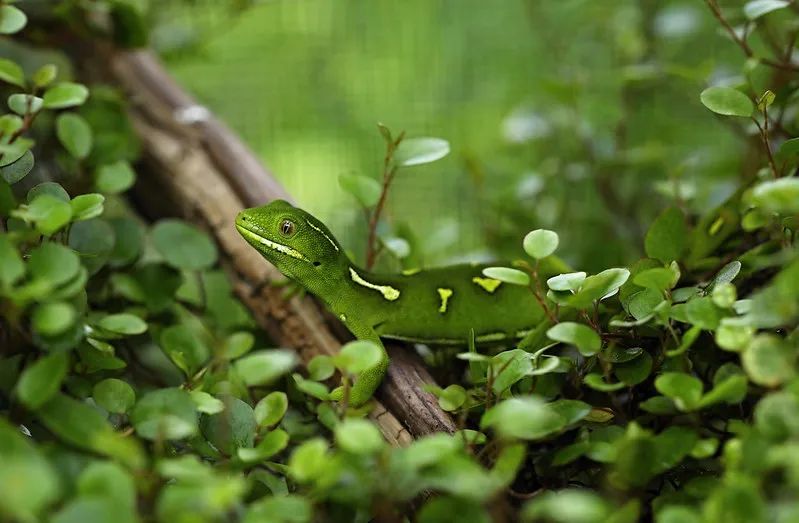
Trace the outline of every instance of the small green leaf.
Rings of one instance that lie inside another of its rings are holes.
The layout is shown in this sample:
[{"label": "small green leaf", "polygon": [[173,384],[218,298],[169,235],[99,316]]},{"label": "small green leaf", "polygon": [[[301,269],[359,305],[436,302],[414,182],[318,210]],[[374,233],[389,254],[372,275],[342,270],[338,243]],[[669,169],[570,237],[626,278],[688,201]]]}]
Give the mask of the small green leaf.
[{"label": "small green leaf", "polygon": [[197,434],[197,409],[188,392],[177,388],[161,388],[145,394],[135,405],[130,413],[130,420],[139,435],[143,438],[151,440],[168,439],[183,439]]},{"label": "small green leaf", "polygon": [[381,195],[382,187],[380,183],[372,178],[357,175],[341,174],[338,179],[340,186],[348,193],[354,197],[363,207],[370,208],[376,205]]},{"label": "small green leaf", "polygon": [[13,162],[0,168],[0,177],[9,184],[14,184],[18,182],[28,175],[35,165],[35,161],[33,153],[29,150],[24,152],[20,158]]},{"label": "small green leaf", "polygon": [[799,399],[793,394],[783,391],[769,393],[759,401],[755,409],[754,416],[755,425],[760,432],[771,440],[780,442],[799,435]]},{"label": "small green leaf", "polygon": [[190,270],[201,270],[211,267],[216,261],[218,255],[216,245],[208,236],[197,228],[180,220],[166,219],[158,222],[151,231],[151,235],[154,246],[163,257],[167,264],[179,269]]},{"label": "small green leaf", "polygon": [[122,380],[114,378],[109,378],[99,382],[94,385],[92,395],[96,403],[109,412],[123,414],[127,412],[135,403],[136,396],[132,387],[126,382]]},{"label": "small green leaf", "polygon": [[521,396],[505,400],[487,410],[481,417],[480,428],[493,428],[501,437],[526,440],[537,440],[545,438],[559,431],[566,426],[566,420],[540,399],[534,396]]},{"label": "small green leaf", "polygon": [[330,392],[324,384],[311,380],[303,378],[299,373],[294,373],[292,377],[298,390],[308,395],[321,401],[328,401],[330,398]]},{"label": "small green leaf", "polygon": [[632,387],[646,380],[650,375],[653,365],[652,357],[647,352],[643,352],[640,357],[624,363],[619,363],[614,366],[614,373],[618,379],[628,386]]},{"label": "small green leaf", "polygon": [[448,155],[450,151],[450,144],[445,140],[438,138],[426,137],[405,139],[401,142],[395,151],[394,158],[398,165],[403,166],[412,166],[430,163],[438,160]]},{"label": "small green leaf", "polygon": [[17,387],[17,394],[22,403],[31,409],[37,409],[54,396],[59,390],[69,368],[69,354],[62,352],[46,355],[26,368],[20,377]]},{"label": "small green leaf", "polygon": [[450,412],[455,411],[463,405],[467,397],[466,391],[462,386],[455,384],[451,384],[441,391],[438,395],[438,403],[442,410]]},{"label": "small green leaf", "polygon": [[43,103],[42,99],[33,95],[27,94],[20,94],[18,93],[10,95],[7,102],[10,109],[15,113],[21,116],[28,114],[34,114],[41,110]]},{"label": "small green leaf", "polygon": [[44,107],[51,109],[62,109],[83,104],[89,96],[89,91],[84,85],[68,82],[61,82],[50,87],[45,93],[43,99]]},{"label": "small green leaf", "polygon": [[757,101],[757,107],[761,112],[765,112],[774,102],[776,97],[775,93],[770,90],[766,90],[760,97]]},{"label": "small green leaf", "polygon": [[576,272],[572,273],[561,274],[547,279],[547,284],[549,288],[555,291],[576,291],[581,286],[587,275],[585,272]]},{"label": "small green leaf", "polygon": [[335,372],[335,364],[333,358],[327,355],[320,354],[315,356],[309,361],[307,366],[310,379],[317,381],[324,381],[331,377]]},{"label": "small green leaf", "polygon": [[76,159],[83,159],[87,157],[92,148],[93,138],[91,128],[84,118],[74,113],[63,113],[58,116],[56,120],[56,134],[59,140],[66,150]]},{"label": "small green leaf", "polygon": [[609,503],[598,494],[589,490],[577,489],[567,489],[558,491],[545,491],[524,506],[523,511],[525,521],[554,521],[564,523],[598,523],[604,521],[610,521],[613,512]]},{"label": "small green leaf", "polygon": [[36,229],[43,235],[51,235],[58,231],[68,224],[72,217],[71,205],[55,197],[48,194],[43,194],[36,197],[27,207],[12,212],[13,216],[24,219],[25,221],[32,222],[36,225]]},{"label": "small green leaf", "polygon": [[237,373],[247,386],[252,386],[269,384],[281,376],[291,371],[297,365],[297,357],[294,351],[286,349],[274,349],[253,352],[234,362],[234,367]]},{"label": "small green leaf", "polygon": [[799,154],[799,137],[789,139],[782,143],[778,151],[778,156],[782,158],[788,157]]},{"label": "small green leaf", "polygon": [[572,344],[576,346],[582,355],[587,356],[591,356],[597,353],[601,348],[602,342],[600,337],[594,330],[587,326],[579,323],[571,322],[561,322],[550,328],[546,333],[549,338],[560,342]]},{"label": "small green leaf", "polygon": [[254,463],[267,460],[282,451],[287,447],[289,440],[289,434],[282,429],[277,429],[266,434],[255,448],[237,448],[237,455],[240,460],[246,463]]},{"label": "small green leaf", "polygon": [[339,448],[350,453],[363,455],[376,453],[386,445],[377,427],[371,422],[364,419],[354,418],[347,418],[336,426],[334,430],[335,441]]},{"label": "small green leaf", "polygon": [[729,116],[750,117],[754,109],[753,103],[749,97],[737,90],[729,87],[714,86],[704,90],[700,95],[700,99],[703,105],[715,113],[722,115]]},{"label": "small green leaf", "polygon": [[490,278],[514,285],[527,286],[530,284],[530,278],[528,274],[519,270],[506,267],[490,267],[482,269],[483,275]]},{"label": "small green leaf", "polygon": [[8,235],[4,234],[0,234],[0,286],[10,286],[24,276],[25,272],[25,265],[16,247],[11,242]]},{"label": "small green leaf", "polygon": [[374,367],[378,365],[384,357],[383,349],[376,343],[368,340],[355,340],[344,345],[341,349],[340,353],[334,356],[334,362],[338,368],[350,374],[358,374]]},{"label": "small green leaf", "polygon": [[220,413],[225,410],[225,406],[224,402],[216,398],[207,392],[198,390],[192,390],[190,393],[191,397],[200,413],[212,415]]},{"label": "small green leaf", "polygon": [[655,381],[655,388],[662,394],[672,399],[677,407],[682,411],[688,411],[695,410],[699,405],[702,396],[703,386],[701,381],[693,376],[680,372],[667,372],[659,376]]},{"label": "small green leaf", "polygon": [[787,344],[783,339],[771,334],[761,334],[756,336],[744,351],[741,358],[744,369],[751,380],[756,384],[768,387],[775,387],[787,381],[795,375],[794,364],[796,357],[796,351]]},{"label": "small green leaf", "polygon": [[538,229],[529,233],[524,237],[523,244],[523,248],[528,255],[535,259],[542,259],[554,253],[558,246],[560,240],[556,232],[544,229]]},{"label": "small green leaf", "polygon": [[326,458],[328,448],[328,444],[322,437],[315,437],[304,442],[294,450],[289,460],[288,465],[289,473],[297,482],[302,483],[310,481],[316,478],[328,465]]},{"label": "small green leaf", "polygon": [[666,263],[680,259],[686,247],[688,234],[682,211],[675,207],[671,207],[660,214],[650,227],[645,238],[645,249],[648,256],[662,261]]},{"label": "small green leaf", "polygon": [[747,391],[747,380],[745,375],[734,375],[728,377],[717,384],[706,394],[702,398],[698,406],[700,408],[705,408],[720,403],[736,404],[741,402],[745,398]]},{"label": "small green leaf", "polygon": [[748,325],[739,325],[722,321],[715,333],[715,340],[718,346],[723,349],[736,352],[740,352],[748,346],[755,333],[755,329]]},{"label": "small green leaf", "polygon": [[168,327],[162,331],[159,339],[160,345],[163,350],[175,364],[189,376],[194,374],[207,362],[211,355],[211,351],[199,336],[187,325],[179,324]]},{"label": "small green leaf", "polygon": [[47,242],[36,248],[31,251],[28,261],[28,268],[33,278],[42,280],[55,287],[64,283],[70,280],[76,276],[80,267],[80,262],[76,254],[70,249],[59,244],[51,242]]},{"label": "small green leaf", "polygon": [[100,328],[111,333],[123,335],[136,335],[144,333],[147,329],[147,324],[140,318],[132,314],[124,313],[119,313],[102,317],[96,324]]},{"label": "small green leaf", "polygon": [[45,87],[53,81],[57,75],[58,71],[57,66],[50,64],[46,64],[38,69],[32,76],[32,80],[35,86],[39,88]]},{"label": "small green leaf", "polygon": [[223,396],[222,400],[225,405],[224,410],[216,414],[202,416],[200,423],[202,433],[214,447],[227,455],[235,455],[238,449],[242,447],[252,447],[257,426],[252,408],[245,402],[233,396]]},{"label": "small green leaf", "polygon": [[0,80],[23,88],[25,84],[24,73],[21,67],[13,61],[8,59],[0,58]]},{"label": "small green leaf", "polygon": [[724,283],[714,286],[711,296],[713,302],[718,308],[727,309],[731,308],[737,300],[737,292],[735,286],[730,283]]},{"label": "small green leaf", "polygon": [[589,373],[583,378],[583,382],[589,387],[595,390],[603,392],[611,392],[622,389],[626,386],[624,382],[610,383],[606,383],[601,375],[596,373]]},{"label": "small green leaf", "polygon": [[2,5],[0,8],[0,34],[13,34],[24,28],[27,23],[27,17],[24,12],[14,6],[6,5]]},{"label": "small green leaf", "polygon": [[48,194],[57,198],[67,203],[70,201],[70,197],[66,190],[59,184],[54,182],[44,182],[34,186],[34,187],[29,190],[26,196],[26,200],[29,204],[38,196],[42,194]]},{"label": "small green leaf", "polygon": [[98,191],[107,194],[119,194],[129,189],[135,183],[136,177],[136,173],[128,162],[124,161],[118,161],[114,163],[102,165],[98,168],[95,174],[95,185]]},{"label": "small green leaf", "polygon": [[72,209],[72,220],[77,221],[88,220],[100,216],[103,211],[103,206],[105,199],[104,195],[93,193],[83,194],[77,196],[70,201],[70,205]]},{"label": "small green leaf", "polygon": [[790,215],[799,212],[799,178],[790,177],[758,183],[753,189],[751,195],[751,203],[756,206],[768,212]]},{"label": "small green leaf", "polygon": [[262,427],[269,427],[278,424],[285,414],[288,408],[288,397],[283,391],[273,391],[259,401],[254,408],[254,413],[257,424]]},{"label": "small green leaf", "polygon": [[659,267],[642,271],[635,275],[633,279],[633,283],[638,286],[662,292],[671,288],[676,284],[674,272],[669,268]]},{"label": "small green leaf", "polygon": [[0,419],[0,482],[0,490],[7,495],[0,496],[0,512],[11,521],[36,521],[40,513],[59,498],[60,490],[59,475],[44,454],[43,450],[32,438],[24,436],[19,427],[10,425],[5,416]]},{"label": "small green leaf", "polygon": [[630,276],[630,271],[625,268],[611,268],[586,278],[580,288],[574,296],[569,298],[567,302],[571,305],[578,308],[586,308],[592,306],[595,301],[602,300],[615,295]]},{"label": "small green leaf", "polygon": [[51,302],[38,305],[34,310],[32,317],[32,321],[35,331],[44,336],[56,336],[65,332],[74,324],[77,316],[75,309],[71,304],[64,302]]},{"label": "small green leaf", "polygon": [[753,0],[746,3],[743,8],[745,16],[750,20],[754,20],[769,13],[786,7],[790,5],[790,2],[785,0]]},{"label": "small green leaf", "polygon": [[254,336],[249,332],[241,331],[243,332],[236,332],[227,337],[224,341],[223,347],[220,356],[226,359],[231,360],[237,359],[250,351],[254,347],[255,340]]},{"label": "small green leaf", "polygon": [[714,303],[712,297],[700,297],[689,300],[685,308],[685,313],[688,320],[693,324],[705,330],[715,330],[719,324],[724,315],[724,311],[718,308]]}]

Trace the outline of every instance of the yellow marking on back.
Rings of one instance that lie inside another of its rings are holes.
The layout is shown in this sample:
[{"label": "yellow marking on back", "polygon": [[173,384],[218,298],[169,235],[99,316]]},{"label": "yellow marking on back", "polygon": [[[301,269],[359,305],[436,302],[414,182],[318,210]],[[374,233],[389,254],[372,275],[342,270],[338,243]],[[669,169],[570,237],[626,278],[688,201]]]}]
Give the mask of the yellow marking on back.
[{"label": "yellow marking on back", "polygon": [[453,290],[448,288],[438,288],[437,291],[439,295],[441,300],[441,304],[438,310],[442,314],[446,312],[449,298],[454,294]]},{"label": "yellow marking on back", "polygon": [[365,280],[351,267],[349,268],[352,280],[359,285],[375,290],[381,293],[386,300],[391,301],[398,299],[400,295],[400,291],[390,286],[377,285]]},{"label": "yellow marking on back", "polygon": [[502,282],[498,280],[491,278],[485,278],[477,276],[472,278],[472,282],[476,284],[488,292],[492,293],[500,286]]},{"label": "yellow marking on back", "polygon": [[422,270],[418,268],[412,268],[410,269],[406,269],[402,271],[401,272],[402,275],[406,276],[410,276],[418,273]]}]

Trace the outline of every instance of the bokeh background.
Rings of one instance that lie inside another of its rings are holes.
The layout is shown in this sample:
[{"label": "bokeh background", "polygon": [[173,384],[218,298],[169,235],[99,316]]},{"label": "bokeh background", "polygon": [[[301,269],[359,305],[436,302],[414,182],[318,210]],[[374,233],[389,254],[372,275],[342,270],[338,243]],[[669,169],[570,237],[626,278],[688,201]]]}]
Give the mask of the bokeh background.
[{"label": "bokeh background", "polygon": [[262,2],[200,1],[167,3],[154,11],[153,43],[171,71],[196,97],[238,131],[301,205],[327,222],[345,244],[356,253],[363,253],[364,219],[351,197],[338,186],[337,176],[348,173],[379,177],[384,147],[375,123],[381,122],[410,136],[438,136],[451,142],[452,154],[439,162],[400,171],[386,211],[392,223],[413,231],[426,265],[464,259],[519,256],[522,235],[543,226],[560,232],[563,255],[573,266],[589,270],[630,262],[640,255],[641,236],[658,211],[673,203],[701,212],[728,197],[741,172],[740,138],[699,103],[699,92],[709,84],[737,84],[742,58],[702,2],[655,0],[422,0],[386,1],[274,0]]}]

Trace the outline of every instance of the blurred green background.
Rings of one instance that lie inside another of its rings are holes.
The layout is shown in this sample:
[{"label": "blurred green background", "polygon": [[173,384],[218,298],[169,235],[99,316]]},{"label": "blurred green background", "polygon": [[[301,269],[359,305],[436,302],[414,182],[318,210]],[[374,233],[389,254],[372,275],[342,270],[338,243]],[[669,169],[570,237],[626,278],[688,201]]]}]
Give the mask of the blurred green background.
[{"label": "blurred green background", "polygon": [[196,97],[238,131],[300,204],[321,218],[355,253],[362,253],[365,224],[353,200],[338,187],[337,176],[346,173],[379,176],[384,150],[376,122],[412,136],[438,136],[450,141],[453,152],[440,162],[400,171],[386,211],[392,224],[407,223],[418,239],[427,265],[462,259],[520,256],[520,240],[527,231],[541,226],[559,231],[565,258],[576,267],[591,270],[629,262],[639,255],[642,235],[658,211],[673,203],[700,211],[725,199],[741,173],[735,152],[740,140],[699,103],[699,92],[710,83],[737,83],[741,53],[724,37],[703,2],[654,0],[511,0],[488,2],[477,0],[333,1],[325,0],[273,0],[239,11],[235,2],[167,3],[159,10],[152,40],[173,73]]}]

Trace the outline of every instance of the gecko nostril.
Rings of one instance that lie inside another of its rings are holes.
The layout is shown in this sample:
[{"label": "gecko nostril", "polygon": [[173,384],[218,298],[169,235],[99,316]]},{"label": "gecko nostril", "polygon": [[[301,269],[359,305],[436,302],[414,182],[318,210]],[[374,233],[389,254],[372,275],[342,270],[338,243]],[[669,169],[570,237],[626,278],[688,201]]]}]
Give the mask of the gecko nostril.
[{"label": "gecko nostril", "polygon": [[247,217],[245,216],[243,216],[239,219],[241,219],[241,221],[247,221]]},{"label": "gecko nostril", "polygon": [[317,267],[321,265],[321,262],[315,261],[313,262],[313,266]]}]

